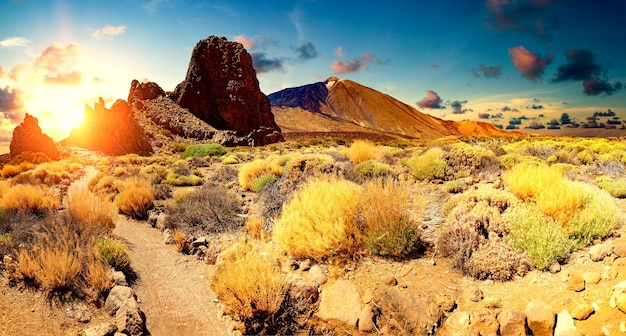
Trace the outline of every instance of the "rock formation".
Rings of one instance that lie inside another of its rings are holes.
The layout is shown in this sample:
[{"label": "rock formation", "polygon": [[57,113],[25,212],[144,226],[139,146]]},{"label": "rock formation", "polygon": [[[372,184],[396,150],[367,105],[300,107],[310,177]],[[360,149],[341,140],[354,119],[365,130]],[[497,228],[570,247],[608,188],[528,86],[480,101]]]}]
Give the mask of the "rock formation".
[{"label": "rock formation", "polygon": [[156,83],[152,82],[142,83],[134,79],[131,83],[131,87],[129,93],[127,101],[130,106],[137,108],[142,108],[144,104],[140,101],[147,100],[152,100],[165,95],[165,91]]},{"label": "rock formation", "polygon": [[220,130],[233,130],[239,138],[254,133],[250,138],[256,146],[284,140],[272,114],[269,99],[260,90],[259,85],[250,55],[240,43],[227,41],[224,37],[212,36],[199,42],[193,50],[186,78],[176,88],[171,97],[175,102],[212,126]]},{"label": "rock formation", "polygon": [[91,106],[85,105],[85,115],[83,121],[80,126],[72,130],[67,142],[91,150],[100,151],[108,155],[123,155],[133,153],[144,155],[149,154],[153,152],[152,148],[146,137],[144,132],[138,125],[133,115],[131,108],[126,101],[119,99],[112,105],[110,109],[107,109],[101,97],[92,110]]},{"label": "rock formation", "polygon": [[23,122],[14,129],[12,139],[10,145],[10,154],[12,158],[24,152],[39,152],[43,153],[51,159],[54,160],[58,159],[59,153],[56,146],[51,138],[47,135],[42,133],[40,126],[38,124],[38,119],[28,114],[26,114]]}]

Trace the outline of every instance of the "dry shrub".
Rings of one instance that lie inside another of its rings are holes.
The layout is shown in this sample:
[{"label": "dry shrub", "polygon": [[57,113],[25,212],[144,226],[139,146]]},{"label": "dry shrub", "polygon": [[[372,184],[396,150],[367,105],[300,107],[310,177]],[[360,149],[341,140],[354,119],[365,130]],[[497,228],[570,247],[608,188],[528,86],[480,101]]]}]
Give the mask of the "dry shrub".
[{"label": "dry shrub", "polygon": [[168,217],[171,222],[168,226],[173,227],[184,228],[201,233],[212,232],[226,232],[233,231],[240,228],[243,224],[243,219],[236,215],[240,212],[241,202],[235,193],[222,187],[208,183],[192,191],[173,205],[168,208]]},{"label": "dry shrub", "polygon": [[167,168],[158,164],[152,164],[144,167],[140,170],[140,175],[151,180],[155,184],[161,183],[163,181],[167,178],[168,172]]},{"label": "dry shrub", "polygon": [[96,252],[88,258],[86,266],[86,274],[85,276],[88,283],[99,293],[100,293],[113,287],[114,284],[109,275],[110,268],[103,260],[97,252]]},{"label": "dry shrub", "polygon": [[12,181],[10,180],[0,180],[0,200],[6,192],[10,189],[12,185]]},{"label": "dry shrub", "polygon": [[619,180],[614,180],[607,176],[600,176],[593,181],[596,185],[610,193],[613,197],[620,198],[626,198],[626,180],[621,179]]},{"label": "dry shrub", "polygon": [[154,198],[152,186],[149,180],[139,177],[131,177],[123,182],[122,191],[117,197],[116,202],[121,213],[128,215],[135,219],[147,219],[148,215],[148,210],[152,208],[154,204]]},{"label": "dry shrub", "polygon": [[24,213],[32,213],[36,215],[42,215],[48,212],[56,210],[59,208],[60,204],[59,198],[53,189],[41,186],[27,185],[18,184],[13,186],[5,192],[0,203],[0,207],[6,211],[14,211]]},{"label": "dry shrub", "polygon": [[572,182],[583,195],[585,203],[581,211],[577,213],[569,223],[565,231],[569,238],[574,241],[574,247],[583,247],[590,243],[595,239],[601,239],[608,236],[620,223],[620,216],[621,210],[613,197],[607,192],[592,185],[580,182]]},{"label": "dry shrub", "polygon": [[8,178],[16,176],[23,172],[24,170],[19,166],[8,164],[5,164],[0,172],[0,177],[4,178]]},{"label": "dry shrub", "polygon": [[103,195],[95,195],[86,188],[78,186],[73,186],[68,189],[66,200],[66,208],[72,220],[81,226],[83,230],[92,230],[95,232],[110,232],[115,226],[115,222],[117,215],[117,209],[115,204],[106,199]]},{"label": "dry shrub", "polygon": [[498,170],[500,165],[498,159],[490,149],[476,145],[470,145],[463,142],[461,142],[450,145],[448,151],[445,153],[444,158],[449,166],[455,173],[455,177],[459,178],[469,176],[477,172],[488,171],[492,172]]},{"label": "dry shrub", "polygon": [[472,255],[465,266],[467,273],[477,279],[491,279],[503,281],[511,280],[514,275],[525,275],[531,267],[531,263],[526,253],[522,250],[513,248],[509,245],[502,242],[501,239],[489,239],[485,244],[480,246]]},{"label": "dry shrub", "polygon": [[381,158],[383,154],[382,149],[378,147],[372,142],[368,140],[355,140],[350,146],[350,147],[343,152],[350,160],[355,165],[368,160],[377,160]]},{"label": "dry shrub", "polygon": [[97,195],[105,195],[108,200],[113,200],[118,193],[122,190],[122,181],[121,181],[114,177],[105,173],[99,173],[89,181],[88,186],[89,191]]},{"label": "dry shrub", "polygon": [[263,240],[265,239],[264,225],[264,221],[263,217],[251,217],[246,220],[244,225],[245,229],[248,234],[252,239]]},{"label": "dry shrub", "polygon": [[172,230],[171,234],[176,244],[177,251],[180,252],[187,254],[190,250],[190,245],[187,239],[187,235],[182,231],[178,229],[173,229],[175,230]]},{"label": "dry shrub", "polygon": [[40,152],[25,151],[12,158],[9,162],[9,164],[14,165],[18,165],[24,162],[31,163],[36,165],[41,163],[53,161],[44,153]]},{"label": "dry shrub", "polygon": [[241,250],[235,252],[232,258],[228,258],[225,263],[219,266],[211,283],[211,287],[225,307],[225,312],[234,318],[243,322],[246,328],[244,334],[272,334],[271,330],[276,327],[275,323],[286,293],[287,286],[285,281],[285,277],[281,272],[274,254],[249,246],[243,242],[233,248]]},{"label": "dry shrub", "polygon": [[354,255],[358,249],[361,237],[358,228],[358,198],[361,193],[361,188],[354,183],[334,177],[323,177],[307,183],[300,188],[289,202],[283,207],[281,216],[274,227],[274,237],[281,246],[294,257],[303,258],[323,259],[333,256],[342,257],[349,257]]},{"label": "dry shrub", "polygon": [[170,168],[167,169],[167,173],[164,181],[162,182],[164,183],[176,186],[197,186],[203,184],[203,180],[199,173],[195,171],[190,166],[188,161],[184,160],[178,160],[172,164]]},{"label": "dry shrub", "polygon": [[263,176],[281,176],[283,172],[283,168],[279,165],[271,160],[262,160],[258,159],[253,161],[249,163],[244,164],[240,169],[238,175],[238,180],[240,185],[245,189],[251,190],[255,182],[258,179]]},{"label": "dry shrub", "polygon": [[398,174],[390,165],[376,161],[371,160],[367,160],[355,165],[354,170],[355,174],[363,177],[370,178],[374,178],[390,176],[397,176]]},{"label": "dry shrub", "polygon": [[445,179],[450,169],[444,157],[444,153],[442,149],[437,147],[433,147],[422,154],[406,160],[406,164],[411,170],[412,175],[417,179],[422,180]]},{"label": "dry shrub", "polygon": [[359,205],[362,216],[362,222],[361,227],[364,245],[373,253],[379,255],[400,257],[408,255],[418,247],[420,241],[421,231],[419,223],[412,216],[411,212],[416,209],[421,209],[425,208],[424,199],[413,200],[410,186],[405,182],[395,183],[393,179],[389,178],[385,180],[379,179],[367,182],[360,196]]}]

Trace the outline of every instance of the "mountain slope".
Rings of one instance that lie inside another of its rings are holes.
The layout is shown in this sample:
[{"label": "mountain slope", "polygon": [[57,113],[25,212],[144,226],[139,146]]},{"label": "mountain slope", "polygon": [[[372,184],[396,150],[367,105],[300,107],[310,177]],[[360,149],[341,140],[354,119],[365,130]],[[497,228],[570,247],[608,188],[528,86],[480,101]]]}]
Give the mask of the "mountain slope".
[{"label": "mountain slope", "polygon": [[272,110],[279,125],[284,133],[295,132],[355,132],[378,133],[409,138],[436,138],[451,135],[502,135],[509,134],[488,123],[480,122],[457,122],[443,120],[420,112],[416,109],[390,96],[349,80],[342,80],[332,77],[325,81],[294,88],[285,89],[268,96],[272,104]]}]

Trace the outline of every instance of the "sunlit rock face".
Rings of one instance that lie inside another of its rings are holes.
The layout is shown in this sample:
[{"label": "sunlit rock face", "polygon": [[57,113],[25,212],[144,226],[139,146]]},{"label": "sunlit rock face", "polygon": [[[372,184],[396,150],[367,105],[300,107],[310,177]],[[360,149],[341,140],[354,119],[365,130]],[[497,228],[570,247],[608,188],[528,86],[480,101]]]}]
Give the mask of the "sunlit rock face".
[{"label": "sunlit rock face", "polygon": [[10,154],[12,158],[24,152],[40,152],[45,154],[51,159],[56,160],[60,156],[56,146],[51,138],[47,135],[42,133],[42,131],[38,123],[38,119],[28,114],[26,114],[23,122],[14,129],[12,139],[10,145]]},{"label": "sunlit rock face", "polygon": [[186,78],[176,88],[171,97],[175,102],[212,126],[220,130],[234,130],[239,137],[248,137],[253,145],[262,145],[282,141],[283,137],[271,111],[270,102],[266,95],[261,92],[250,54],[245,49],[241,43],[231,42],[222,37],[212,36],[206,39],[199,41],[193,50]]},{"label": "sunlit rock face", "polygon": [[151,154],[153,150],[148,141],[144,132],[138,125],[134,118],[131,108],[126,101],[119,99],[112,105],[110,109],[107,109],[102,98],[100,98],[93,108],[85,104],[84,118],[82,123],[76,128],[72,130],[67,142],[71,144],[91,150],[99,151],[107,155],[123,155],[133,153],[143,155]]},{"label": "sunlit rock face", "polygon": [[155,99],[162,96],[165,96],[165,92],[157,83],[151,82],[142,83],[134,79],[131,83],[131,87],[129,93],[127,101],[130,106],[141,109],[144,106],[142,101]]}]

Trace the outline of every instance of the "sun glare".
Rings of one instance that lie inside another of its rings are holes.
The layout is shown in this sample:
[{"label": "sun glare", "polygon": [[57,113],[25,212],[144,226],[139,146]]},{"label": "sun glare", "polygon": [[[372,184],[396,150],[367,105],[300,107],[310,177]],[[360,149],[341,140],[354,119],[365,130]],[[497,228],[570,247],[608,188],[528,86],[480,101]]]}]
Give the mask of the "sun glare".
[{"label": "sun glare", "polygon": [[79,125],[84,116],[84,104],[87,100],[81,93],[82,89],[76,88],[45,86],[41,86],[33,89],[30,93],[25,103],[26,111],[39,119],[39,124],[43,132],[47,134],[56,141],[60,140],[69,136],[71,130]]}]

